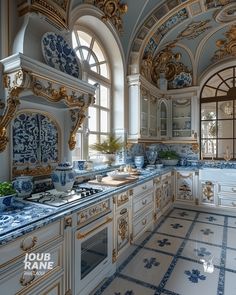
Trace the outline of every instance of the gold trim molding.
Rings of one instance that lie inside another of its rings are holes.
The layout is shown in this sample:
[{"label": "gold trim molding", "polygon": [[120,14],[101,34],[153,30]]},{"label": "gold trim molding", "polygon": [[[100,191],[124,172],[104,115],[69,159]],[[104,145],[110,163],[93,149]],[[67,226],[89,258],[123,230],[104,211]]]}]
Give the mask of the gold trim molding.
[{"label": "gold trim molding", "polygon": [[60,0],[62,1],[56,0],[20,0],[22,1],[18,1],[18,12],[20,16],[24,15],[29,12],[33,12],[40,13],[44,15],[53,23],[58,27],[58,26],[62,29],[68,29],[70,0]]},{"label": "gold trim molding", "polygon": [[100,9],[104,14],[101,19],[105,22],[109,21],[110,20],[119,32],[122,32],[123,30],[123,22],[121,16],[128,12],[128,5],[124,3],[120,3],[122,2],[119,0],[94,0],[94,5]]},{"label": "gold trim molding", "polygon": [[[0,108],[0,152],[4,151],[9,141],[7,134],[7,129],[11,121],[17,112],[17,108],[20,103],[19,94],[25,90],[30,90],[37,96],[45,99],[52,103],[61,103],[68,108],[74,108],[71,112],[71,119],[73,125],[71,129],[68,143],[71,150],[75,148],[76,142],[76,133],[86,117],[85,113],[90,105],[96,100],[91,93],[82,93],[82,91],[74,89],[70,86],[66,87],[60,85],[60,83],[34,74],[21,68],[20,70],[9,74],[5,74],[3,78],[3,83],[8,95],[8,97],[5,103],[5,107],[1,112]],[[28,175],[30,170],[33,174],[31,175],[38,175],[38,170],[46,169],[47,173],[50,169],[48,168],[41,167],[31,170],[31,169],[24,171]]]}]

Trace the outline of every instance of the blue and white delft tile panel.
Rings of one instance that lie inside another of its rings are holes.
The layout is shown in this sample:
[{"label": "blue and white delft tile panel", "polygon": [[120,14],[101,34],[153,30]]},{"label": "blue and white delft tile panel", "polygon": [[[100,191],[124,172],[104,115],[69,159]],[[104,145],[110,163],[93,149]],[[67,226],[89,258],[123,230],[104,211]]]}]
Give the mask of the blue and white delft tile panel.
[{"label": "blue and white delft tile panel", "polygon": [[31,112],[27,112],[21,113],[14,119],[12,127],[13,149],[13,166],[28,166],[32,165],[45,164],[45,165],[58,162],[59,154],[59,131],[57,126],[55,122],[47,116],[43,114]]}]

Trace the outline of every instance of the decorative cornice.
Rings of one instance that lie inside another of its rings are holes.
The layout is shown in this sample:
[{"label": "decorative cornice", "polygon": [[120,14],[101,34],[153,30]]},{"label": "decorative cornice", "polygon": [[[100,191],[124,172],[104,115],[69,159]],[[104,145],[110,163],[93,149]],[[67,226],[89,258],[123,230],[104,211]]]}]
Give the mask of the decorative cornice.
[{"label": "decorative cornice", "polygon": [[70,0],[61,0],[63,1],[55,0],[25,0],[21,1],[18,1],[18,12],[20,16],[21,16],[29,12],[33,12],[40,13],[46,16],[53,23],[57,26],[58,26],[62,29],[68,29],[68,19],[70,3]]},{"label": "decorative cornice", "polygon": [[94,0],[94,5],[103,11],[104,15],[101,19],[105,22],[110,20],[119,32],[122,32],[123,30],[123,24],[121,16],[127,13],[128,7],[128,5],[120,2],[119,0]]}]

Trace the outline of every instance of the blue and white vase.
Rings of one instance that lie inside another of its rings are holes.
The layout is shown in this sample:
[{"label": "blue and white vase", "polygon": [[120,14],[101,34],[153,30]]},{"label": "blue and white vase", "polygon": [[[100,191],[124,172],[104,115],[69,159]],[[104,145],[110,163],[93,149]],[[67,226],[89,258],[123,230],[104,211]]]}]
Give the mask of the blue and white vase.
[{"label": "blue and white vase", "polygon": [[58,191],[62,191],[64,192],[69,191],[72,189],[75,179],[75,173],[73,169],[73,166],[68,162],[64,162],[59,164],[58,165],[52,174],[52,181],[56,190]]},{"label": "blue and white vase", "polygon": [[141,169],[144,165],[144,156],[135,156],[134,159],[135,166],[139,169]]},{"label": "blue and white vase", "polygon": [[33,190],[33,184],[32,177],[30,176],[19,176],[12,182],[13,184],[14,189],[16,190],[17,194],[18,197],[22,197],[24,198],[30,196]]}]

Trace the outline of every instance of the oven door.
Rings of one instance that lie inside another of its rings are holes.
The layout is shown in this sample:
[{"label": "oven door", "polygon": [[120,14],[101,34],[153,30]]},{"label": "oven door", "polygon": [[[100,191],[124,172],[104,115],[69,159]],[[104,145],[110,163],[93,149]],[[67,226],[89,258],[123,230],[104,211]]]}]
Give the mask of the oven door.
[{"label": "oven door", "polygon": [[110,272],[112,263],[112,220],[111,213],[96,220],[84,227],[80,229],[75,232],[75,251],[74,255],[75,259],[75,294],[89,294],[104,277]]}]

